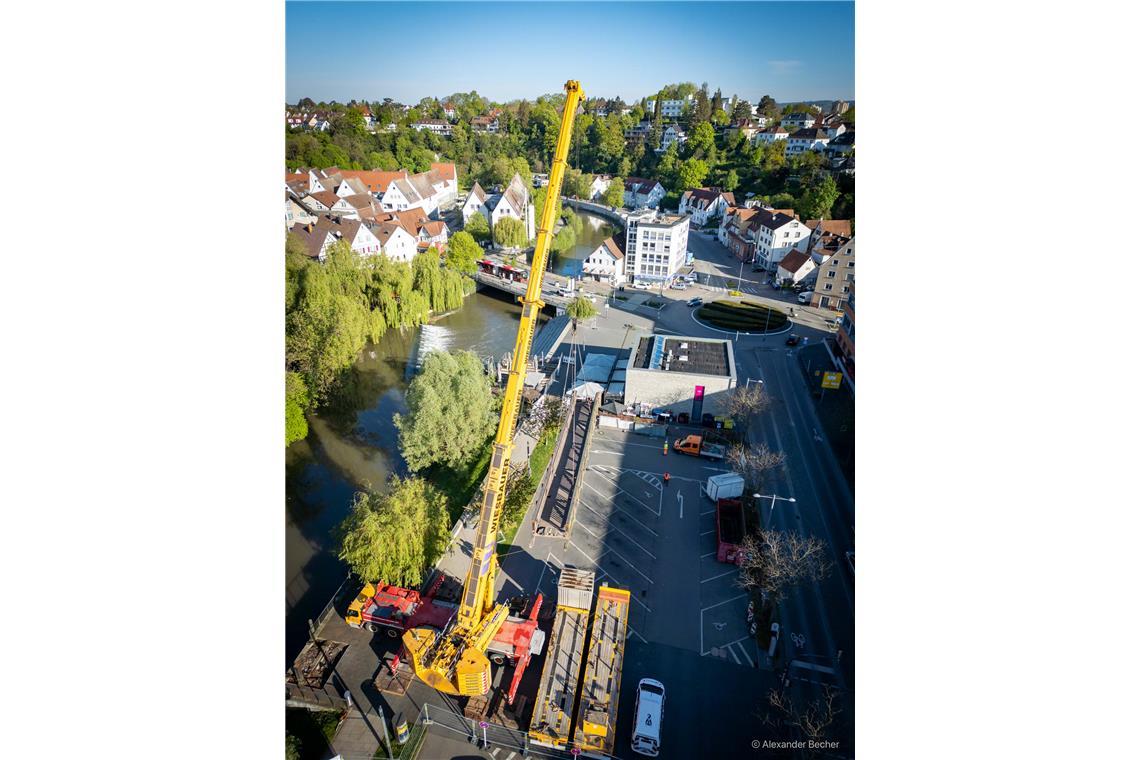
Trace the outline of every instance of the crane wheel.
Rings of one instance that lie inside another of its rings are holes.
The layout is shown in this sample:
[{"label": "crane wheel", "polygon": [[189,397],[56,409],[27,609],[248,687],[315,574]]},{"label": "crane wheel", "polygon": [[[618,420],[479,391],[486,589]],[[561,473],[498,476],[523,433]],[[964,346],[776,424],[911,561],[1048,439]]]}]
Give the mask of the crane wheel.
[{"label": "crane wheel", "polygon": [[386,632],[387,636],[394,639],[400,637],[400,632],[393,628],[387,627]]},{"label": "crane wheel", "polygon": [[502,665],[506,660],[505,656],[499,653],[495,653],[490,656],[491,661],[497,665]]},{"label": "crane wheel", "polygon": [[365,627],[369,632],[374,633],[378,630],[376,624],[370,622],[365,624]]}]

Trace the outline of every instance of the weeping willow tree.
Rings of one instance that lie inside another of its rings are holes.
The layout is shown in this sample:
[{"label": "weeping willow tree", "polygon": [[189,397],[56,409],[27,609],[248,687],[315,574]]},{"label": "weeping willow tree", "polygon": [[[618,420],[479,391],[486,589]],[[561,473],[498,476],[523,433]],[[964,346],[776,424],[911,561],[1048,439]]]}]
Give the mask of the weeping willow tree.
[{"label": "weeping willow tree", "polygon": [[340,549],[338,555],[362,579],[413,588],[420,584],[426,571],[441,555],[448,543],[449,527],[446,499],[440,491],[423,479],[416,477],[402,478],[393,475],[384,494],[371,491],[357,492],[349,515],[339,527]]}]

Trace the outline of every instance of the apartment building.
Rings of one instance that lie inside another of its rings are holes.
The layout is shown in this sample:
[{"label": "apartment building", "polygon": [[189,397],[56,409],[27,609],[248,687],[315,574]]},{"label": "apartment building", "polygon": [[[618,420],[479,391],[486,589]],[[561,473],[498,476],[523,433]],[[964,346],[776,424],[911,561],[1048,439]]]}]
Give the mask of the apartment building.
[{"label": "apartment building", "polygon": [[686,261],[689,230],[689,216],[664,214],[654,210],[646,210],[629,215],[627,222],[625,253],[624,259],[626,280],[634,282],[665,282],[671,279]]},{"label": "apartment building", "polygon": [[855,279],[855,244],[853,236],[840,246],[820,266],[811,302],[813,306],[839,311],[852,291]]}]

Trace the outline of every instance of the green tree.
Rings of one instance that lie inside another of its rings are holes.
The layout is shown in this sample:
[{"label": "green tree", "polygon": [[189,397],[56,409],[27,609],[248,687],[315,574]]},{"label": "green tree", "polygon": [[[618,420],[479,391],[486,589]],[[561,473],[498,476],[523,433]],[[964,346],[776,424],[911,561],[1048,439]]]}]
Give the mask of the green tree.
[{"label": "green tree", "polygon": [[[449,240],[446,255],[446,262],[448,266],[459,272],[471,274],[476,270],[476,261],[481,255],[481,249],[472,235],[466,229],[451,236]],[[476,213],[473,217],[477,217],[482,220],[484,229],[486,229],[486,221],[481,214]]]},{"label": "green tree", "polygon": [[486,217],[481,213],[478,212],[473,214],[464,225],[463,231],[467,233],[477,242],[483,242],[490,239],[490,229]]},{"label": "green tree", "polygon": [[567,305],[567,314],[573,319],[575,329],[578,321],[592,318],[598,314],[597,310],[591,301],[582,296],[577,296]]},{"label": "green tree", "polygon": [[678,172],[678,185],[676,189],[685,190],[700,188],[709,172],[709,166],[705,161],[694,158],[690,158],[682,163]]},{"label": "green tree", "polygon": [[435,463],[457,466],[467,461],[484,446],[495,426],[494,407],[490,381],[478,357],[471,351],[447,352],[430,352],[424,360],[421,371],[410,384],[407,395],[408,414],[394,416],[402,454],[411,470],[420,470]]},{"label": "green tree", "polygon": [[839,191],[833,178],[829,175],[824,175],[821,180],[815,182],[808,186],[796,205],[797,212],[802,219],[830,219],[832,207],[839,196]]},{"label": "green tree", "polygon": [[624,177],[614,177],[609,185],[603,193],[601,198],[601,202],[612,207],[622,207],[624,200]]},{"label": "green tree", "polygon": [[740,183],[739,177],[735,169],[730,169],[723,183],[725,190],[731,192],[736,190]]},{"label": "green tree", "polygon": [[357,493],[348,516],[339,526],[340,550],[338,556],[359,576],[368,581],[415,587],[420,584],[427,569],[445,550],[450,535],[446,499],[440,491],[423,479],[414,476],[404,479],[392,475],[385,495],[370,491]]},{"label": "green tree", "polygon": [[286,447],[298,440],[304,439],[308,433],[308,427],[304,413],[310,404],[309,395],[302,376],[298,373],[286,371],[286,404],[285,408],[286,424]]},{"label": "green tree", "polygon": [[525,226],[522,221],[511,217],[504,216],[495,224],[494,231],[495,242],[501,247],[516,248],[525,246],[527,241]]},{"label": "green tree", "polygon": [[701,122],[695,128],[689,138],[687,146],[691,158],[706,159],[711,162],[715,161],[715,135],[712,125],[707,122]]},{"label": "green tree", "polygon": [[731,117],[732,121],[751,118],[752,112],[750,103],[746,100],[741,99],[735,103]]}]

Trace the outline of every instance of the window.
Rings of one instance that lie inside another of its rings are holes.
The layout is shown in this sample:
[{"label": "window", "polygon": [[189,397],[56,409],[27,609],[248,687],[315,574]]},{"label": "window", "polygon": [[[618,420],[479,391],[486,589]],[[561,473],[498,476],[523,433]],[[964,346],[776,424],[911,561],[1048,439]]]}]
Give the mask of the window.
[{"label": "window", "polygon": [[824,285],[824,290],[829,291],[833,290],[833,286],[830,282]]},{"label": "window", "polygon": [[826,273],[827,278],[834,278],[835,274],[835,270],[831,270]]},{"label": "window", "polygon": [[848,261],[847,264],[848,268],[852,268],[855,266],[855,262],[853,261]]},{"label": "window", "polygon": [[845,281],[853,281],[854,276],[853,273],[847,273],[845,276]]}]

